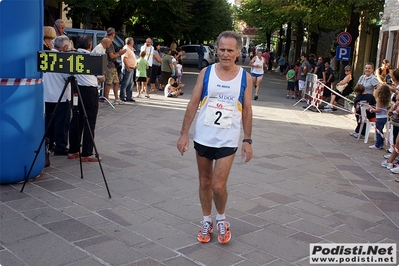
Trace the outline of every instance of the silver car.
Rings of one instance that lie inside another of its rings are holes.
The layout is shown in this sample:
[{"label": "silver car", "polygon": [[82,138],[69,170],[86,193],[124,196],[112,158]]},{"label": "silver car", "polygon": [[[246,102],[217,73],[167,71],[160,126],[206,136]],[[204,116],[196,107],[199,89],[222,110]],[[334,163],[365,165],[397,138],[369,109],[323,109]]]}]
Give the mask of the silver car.
[{"label": "silver car", "polygon": [[[192,44],[188,45],[185,45],[181,46],[182,50],[185,52],[185,57],[183,61],[185,65],[197,65],[198,63],[198,56],[197,52],[200,45],[198,44]],[[215,56],[213,51],[209,46],[205,45],[204,46],[205,51],[204,55],[204,59],[201,67],[205,67],[211,64],[215,63]]]}]

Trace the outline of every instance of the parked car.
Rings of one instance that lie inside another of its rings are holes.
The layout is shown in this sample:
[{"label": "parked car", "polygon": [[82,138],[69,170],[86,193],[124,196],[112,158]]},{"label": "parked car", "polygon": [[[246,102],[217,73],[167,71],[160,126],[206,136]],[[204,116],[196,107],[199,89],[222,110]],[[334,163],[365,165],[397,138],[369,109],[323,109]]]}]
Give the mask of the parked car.
[{"label": "parked car", "polygon": [[[64,31],[66,34],[74,43],[76,45],[78,37],[84,35],[88,35],[92,37],[93,39],[93,48],[97,46],[98,43],[101,43],[101,41],[105,36],[106,38],[106,31],[102,30],[81,29],[73,28],[65,28]],[[116,33],[113,43],[116,52],[118,52],[124,45],[124,40],[117,34]]]},{"label": "parked car", "polygon": [[[198,56],[197,52],[200,45],[198,44],[192,44],[188,45],[185,45],[181,46],[182,49],[185,53],[185,57],[183,61],[185,65],[197,65],[198,63]],[[205,51],[204,55],[204,59],[201,67],[205,67],[211,64],[215,63],[215,56],[212,49],[209,46],[205,45],[204,46]]]}]

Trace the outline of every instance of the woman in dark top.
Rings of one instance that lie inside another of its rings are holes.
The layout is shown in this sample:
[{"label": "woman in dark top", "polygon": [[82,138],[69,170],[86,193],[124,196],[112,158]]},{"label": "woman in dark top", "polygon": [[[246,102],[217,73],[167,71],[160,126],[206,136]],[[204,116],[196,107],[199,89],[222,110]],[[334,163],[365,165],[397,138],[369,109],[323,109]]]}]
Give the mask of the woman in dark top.
[{"label": "woman in dark top", "polygon": [[[349,65],[344,68],[346,76],[345,76],[343,80],[336,84],[336,88],[335,90],[343,96],[347,96],[353,92],[353,84],[354,78],[351,69]],[[330,103],[325,108],[329,109],[333,108],[333,106],[337,104],[337,101],[341,98],[340,96],[333,93],[332,92]],[[345,88],[341,91],[339,91],[339,88],[343,88],[341,86]]]}]

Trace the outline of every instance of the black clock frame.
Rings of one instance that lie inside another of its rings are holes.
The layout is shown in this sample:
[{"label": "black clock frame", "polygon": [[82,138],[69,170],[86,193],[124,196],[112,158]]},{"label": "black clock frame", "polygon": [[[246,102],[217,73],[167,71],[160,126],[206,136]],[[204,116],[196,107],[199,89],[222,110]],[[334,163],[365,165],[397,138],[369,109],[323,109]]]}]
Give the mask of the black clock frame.
[{"label": "black clock frame", "polygon": [[37,58],[37,68],[39,72],[51,72],[73,74],[98,75],[104,75],[107,67],[107,56],[104,54],[89,53],[69,52],[43,51],[38,51]]}]

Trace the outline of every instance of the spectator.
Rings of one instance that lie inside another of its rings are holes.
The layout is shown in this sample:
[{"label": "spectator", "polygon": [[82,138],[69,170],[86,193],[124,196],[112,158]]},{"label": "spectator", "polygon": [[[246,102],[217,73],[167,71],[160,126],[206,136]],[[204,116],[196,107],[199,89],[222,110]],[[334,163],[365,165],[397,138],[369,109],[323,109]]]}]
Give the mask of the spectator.
[{"label": "spectator", "polygon": [[174,78],[172,77],[168,79],[168,83],[165,87],[164,92],[165,97],[172,97],[177,98],[180,94],[181,96],[182,91],[181,88],[185,85],[181,83],[176,86],[174,86],[176,82]]},{"label": "spectator", "polygon": [[[387,121],[387,110],[391,102],[391,93],[390,89],[388,85],[385,84],[378,87],[374,93],[376,101],[376,105],[375,108],[371,107],[369,109],[370,112],[376,114],[376,132],[375,130],[376,138],[376,143],[368,148],[372,149],[383,149],[384,143],[384,138],[380,134],[383,134],[383,129]],[[377,130],[380,132],[378,133]]]},{"label": "spectator", "polygon": [[201,43],[199,47],[197,52],[198,56],[198,69],[201,70],[202,68],[203,61],[204,59],[205,49],[202,43]]},{"label": "spectator", "polygon": [[[353,92],[353,86],[354,78],[350,66],[346,66],[344,69],[346,75],[341,81],[336,84],[336,88],[335,91],[339,92],[342,96],[347,96]],[[341,98],[339,95],[333,94],[331,96],[330,103],[323,109],[333,109],[334,105],[337,105],[337,101]],[[343,89],[338,89],[341,88]]]},{"label": "spectator", "polygon": [[296,61],[295,63],[295,67],[294,68],[296,76],[295,77],[295,92],[294,90],[295,99],[298,99],[300,97],[299,94],[299,72],[301,65],[300,61]]},{"label": "spectator", "polygon": [[335,52],[333,52],[331,51],[329,55],[330,59],[330,66],[334,73],[335,75],[336,71],[336,59]]},{"label": "spectator", "polygon": [[[50,150],[54,150],[54,155],[68,155],[68,151],[67,147],[68,143],[68,133],[70,117],[71,86],[71,84],[68,84],[57,107],[57,104],[63,90],[69,77],[69,74],[64,74],[52,72],[45,72],[43,75],[44,99],[45,103],[45,120],[46,136],[49,140]],[[61,52],[69,50],[69,37],[63,35],[56,38],[54,42],[54,47],[51,51]],[[57,109],[55,110],[56,105]],[[52,119],[50,124],[51,117]]]},{"label": "spectator", "polygon": [[[361,84],[358,83],[355,87],[353,91],[357,94],[354,100],[354,105],[356,112],[357,126],[354,132],[352,132],[349,134],[357,139],[360,133],[363,137],[365,134],[366,127],[363,127],[362,132],[358,132],[360,131],[361,121],[361,106],[364,105],[375,105],[376,103],[374,96],[365,92],[365,87]],[[376,118],[375,117],[375,113],[372,113],[367,110],[366,113],[368,118],[370,122],[375,122]]]},{"label": "spectator", "polygon": [[115,52],[114,46],[112,42],[115,37],[116,32],[114,28],[111,27],[107,29],[107,36],[111,41],[110,46],[106,49],[106,53],[108,57],[108,60],[106,74],[106,83],[104,93],[105,98],[109,99],[109,94],[111,87],[113,88],[114,98],[114,104],[124,104],[119,98],[118,90],[120,81],[118,75],[117,66],[119,65],[116,59],[120,56],[126,53],[126,49],[121,49],[117,52]]},{"label": "spectator", "polygon": [[164,53],[165,53],[163,57],[162,56],[161,71],[161,90],[164,90],[169,78],[171,77],[172,73],[172,69],[173,69],[171,52],[169,48],[165,48]]},{"label": "spectator", "polygon": [[[390,155],[387,160],[384,160],[381,164],[381,166],[391,170],[392,173],[399,173],[399,167],[396,165],[394,168],[394,162],[398,156],[397,150],[399,149],[399,138],[397,137],[399,132],[399,101],[396,101],[394,105],[390,108],[388,112],[388,116],[390,117],[390,123],[393,127],[393,140],[395,147]],[[398,69],[393,72],[392,79],[393,82],[396,90],[396,98],[398,98],[399,90],[399,71]],[[394,181],[399,182],[399,178],[398,178]]]},{"label": "spectator", "polygon": [[148,67],[146,72],[147,79],[146,84],[148,84],[150,80],[151,76],[152,67],[153,63],[153,54],[155,49],[154,48],[152,45],[152,40],[151,38],[147,38],[146,41],[145,45],[144,45],[140,48],[140,52],[145,51],[146,53],[145,59],[148,63],[149,66]]},{"label": "spectator", "polygon": [[325,71],[325,65],[323,61],[323,59],[320,55],[318,58],[318,60],[316,66],[313,73],[315,73],[316,74],[318,79],[321,80],[325,79],[324,78],[324,74],[323,74]]},{"label": "spectator", "polygon": [[[330,66],[330,64],[327,60],[327,62],[325,62],[325,71],[323,75],[323,81],[324,83],[328,88],[324,88],[323,96],[324,98],[328,98],[331,97],[331,91],[329,90],[332,89],[335,81],[335,78],[334,73]],[[328,89],[329,87],[330,89]]]},{"label": "spectator", "polygon": [[295,65],[292,65],[286,75],[287,87],[287,94],[286,98],[289,99],[291,95],[292,100],[293,99],[295,98],[294,94],[295,86],[296,73],[294,67],[295,69]]},{"label": "spectator", "polygon": [[97,44],[97,46],[90,52],[93,53],[104,54],[106,53],[106,49],[109,48],[110,44],[111,44],[111,40],[110,39],[105,37],[101,41],[101,43]]},{"label": "spectator", "polygon": [[[61,19],[57,19],[54,24],[54,28],[57,36],[66,36],[65,31],[64,33],[65,26],[65,22]],[[68,46],[68,51],[75,51],[74,45],[72,40],[70,40],[69,47]]]},{"label": "spectator", "polygon": [[246,47],[244,46],[241,50],[241,58],[242,64],[244,64],[246,59],[247,53]]},{"label": "spectator", "polygon": [[270,60],[270,53],[269,53],[270,51],[267,47],[266,50],[263,54],[262,56],[263,56],[265,60],[265,64],[267,65],[268,73],[269,71],[269,74],[271,69],[269,64]]},{"label": "spectator", "polygon": [[161,71],[161,67],[162,59],[160,53],[160,44],[156,42],[155,44],[154,42],[153,62],[152,65],[151,76],[150,80],[151,90],[150,92],[155,93],[158,91],[156,83],[158,75],[160,75]]},{"label": "spectator", "polygon": [[286,55],[284,52],[280,57],[278,61],[278,65],[280,69],[280,75],[284,75],[286,70]]},{"label": "spectator", "polygon": [[390,63],[389,65],[389,60],[385,59],[383,59],[381,67],[377,69],[376,74],[376,78],[378,79],[379,83],[386,83],[386,79],[389,74],[389,69]]},{"label": "spectator", "polygon": [[133,80],[134,80],[136,64],[137,64],[133,46],[134,45],[134,41],[132,37],[125,38],[125,46],[122,48],[126,50],[126,53],[122,55],[121,60],[122,58],[122,79],[120,89],[120,100],[125,102],[127,101],[131,102],[135,102],[132,96],[132,88],[134,83]]},{"label": "spectator", "polygon": [[[70,125],[69,143],[70,145],[68,159],[75,159],[79,157],[79,152],[80,146],[82,147],[81,158],[81,162],[97,162],[102,159],[97,155],[99,154],[93,155],[95,129],[98,111],[98,82],[104,81],[104,76],[86,75],[77,74],[76,77],[79,88],[81,98],[83,103],[79,102],[78,106],[79,110],[78,112],[74,112]],[[78,52],[83,53],[90,53],[92,46],[92,38],[87,35],[82,35],[77,42]],[[82,133],[83,135],[82,146],[81,144]]]},{"label": "spectator", "polygon": [[301,95],[302,99],[302,101],[305,101],[305,97],[306,81],[307,74],[308,74],[311,68],[311,66],[308,61],[308,57],[307,54],[303,53],[302,52],[301,59],[303,61],[299,70],[298,83],[298,89]]},{"label": "spectator", "polygon": [[358,84],[362,84],[365,88],[365,92],[372,95],[374,94],[374,90],[379,83],[379,82],[375,75],[374,77],[373,71],[374,73],[374,67],[373,63],[367,62],[365,66],[364,73],[359,79],[358,82]]},{"label": "spectator", "polygon": [[44,35],[43,46],[43,50],[51,50],[54,48],[53,41],[56,37],[56,33],[53,27],[47,26],[45,26],[44,29]]},{"label": "spectator", "polygon": [[178,83],[181,83],[182,81],[183,67],[182,63],[182,59],[179,58],[177,61],[176,67],[177,73],[177,79]]},{"label": "spectator", "polygon": [[149,68],[149,64],[147,60],[145,59],[146,55],[146,51],[142,51],[140,54],[140,58],[137,62],[137,89],[138,93],[137,97],[140,97],[140,92],[144,92],[146,98],[150,98],[149,93],[148,95],[147,80],[147,69]]}]

